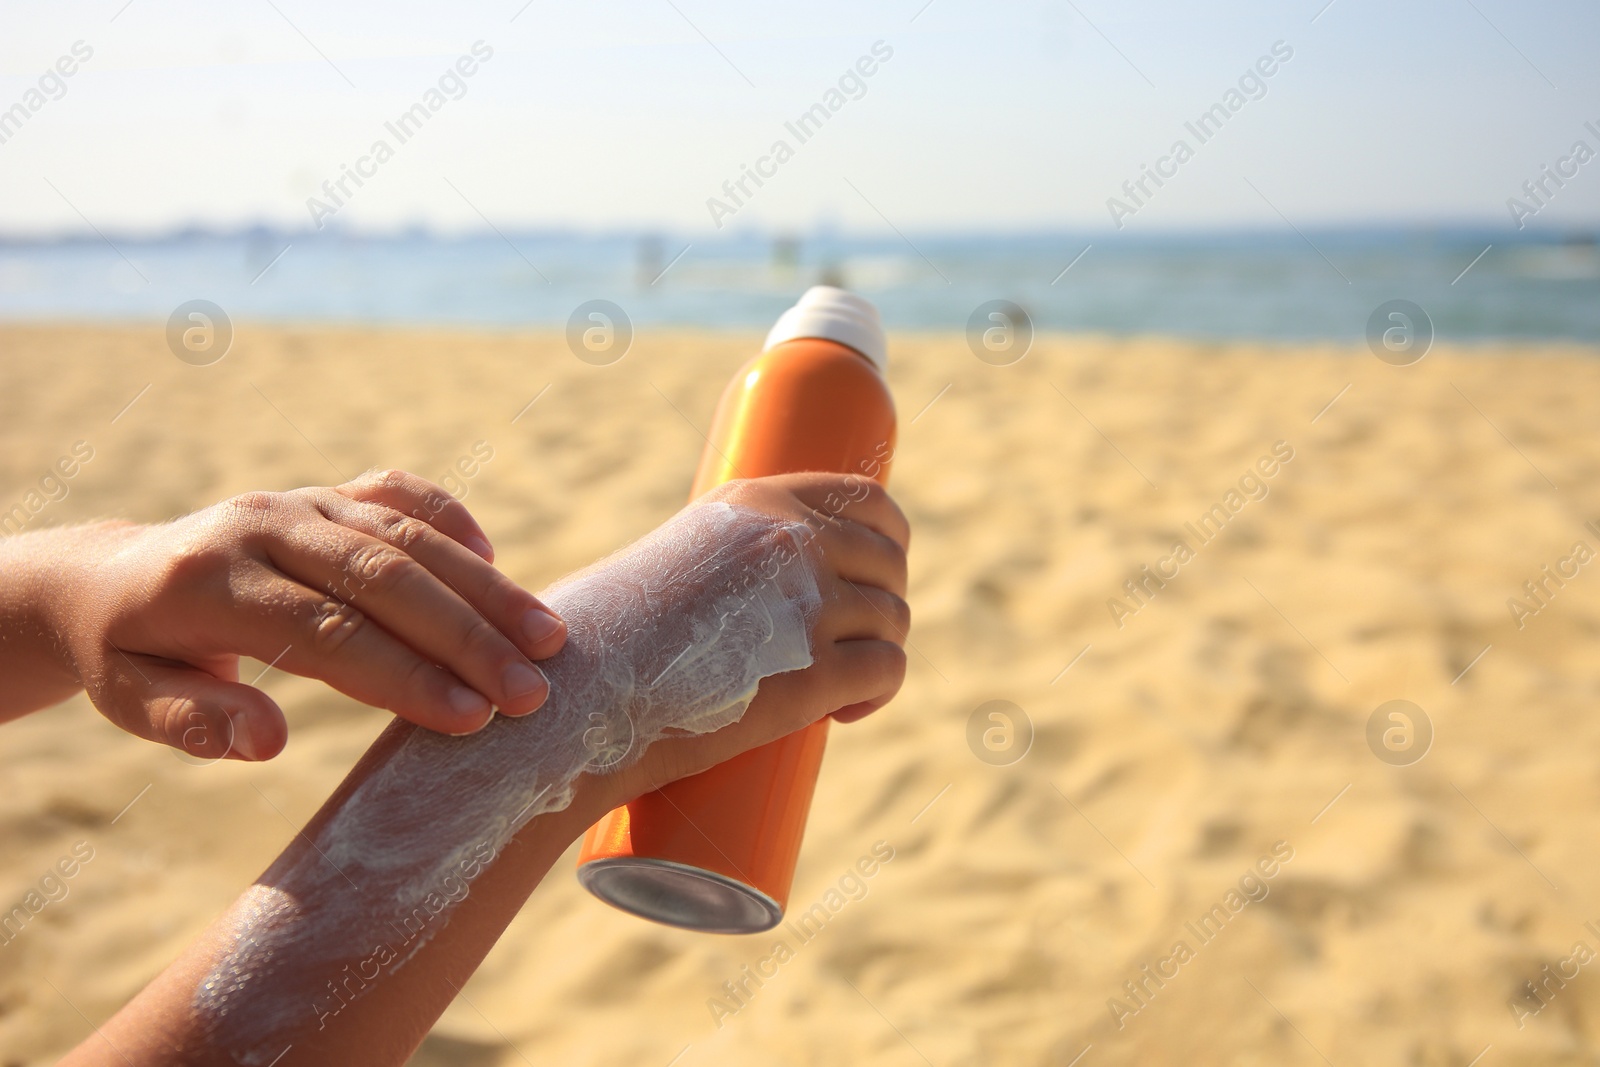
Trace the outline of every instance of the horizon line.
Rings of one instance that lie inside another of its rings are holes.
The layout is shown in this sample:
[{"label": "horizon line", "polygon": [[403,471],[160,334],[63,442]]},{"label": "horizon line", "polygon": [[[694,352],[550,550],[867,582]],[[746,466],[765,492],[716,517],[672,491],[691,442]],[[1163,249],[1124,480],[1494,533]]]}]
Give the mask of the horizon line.
[{"label": "horizon line", "polygon": [[[594,241],[692,239],[695,243],[731,245],[785,241],[804,243],[898,244],[901,238],[880,232],[828,226],[751,228],[709,235],[687,228],[633,224],[604,227],[533,225],[518,227],[440,227],[420,222],[388,227],[329,226],[320,230],[258,222],[229,225],[184,224],[155,228],[27,230],[0,229],[0,246],[55,245],[104,242],[108,238],[144,244],[268,237],[305,241],[320,239],[368,241],[429,240],[442,242],[501,241],[509,234],[531,239]],[[1264,223],[1152,227],[1130,233],[1107,226],[969,226],[911,229],[907,232],[934,241],[1001,241],[1023,243],[1075,238],[1136,243],[1213,238],[1255,238],[1297,240],[1295,234]],[[1535,223],[1519,231],[1482,221],[1438,219],[1411,220],[1373,219],[1304,224],[1301,231],[1352,238],[1490,236],[1504,243],[1595,242],[1600,239],[1600,219],[1560,223]]]}]

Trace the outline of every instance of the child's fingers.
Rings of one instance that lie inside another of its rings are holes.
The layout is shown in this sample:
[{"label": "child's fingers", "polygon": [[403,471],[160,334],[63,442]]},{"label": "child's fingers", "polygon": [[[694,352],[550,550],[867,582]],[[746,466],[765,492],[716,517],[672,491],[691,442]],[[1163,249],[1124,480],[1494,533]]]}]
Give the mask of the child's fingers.
[{"label": "child's fingers", "polygon": [[388,507],[333,496],[318,501],[318,508],[330,521],[393,546],[414,558],[516,645],[528,658],[543,659],[558,652],[565,642],[566,630],[561,620],[537,598],[475,554],[431,526]]},{"label": "child's fingers", "polygon": [[908,578],[907,555],[898,543],[885,534],[853,520],[841,520],[824,527],[812,542],[832,571],[842,578],[863,585],[877,586],[897,595],[905,595]]},{"label": "child's fingers", "polygon": [[910,611],[906,601],[899,596],[881,588],[841,580],[837,585],[838,602],[825,618],[821,639],[837,641],[880,640],[901,644],[905,642],[910,624]]},{"label": "child's fingers", "polygon": [[[296,525],[268,544],[267,552],[273,566],[289,578],[309,587],[329,590],[334,597],[364,614],[430,663],[442,666],[511,715],[526,714],[543,704],[549,689],[547,678],[501,630],[412,555],[363,532],[332,522]],[[401,517],[401,522],[427,526]]]},{"label": "child's fingers", "polygon": [[910,525],[904,513],[885,488],[873,480],[857,475],[808,473],[782,476],[797,499],[823,516],[851,520],[866,526],[889,538],[904,551],[909,547]]},{"label": "child's fingers", "polygon": [[[788,733],[833,710],[846,711],[868,704],[885,705],[900,688],[906,669],[906,654],[897,642],[884,640],[853,640],[824,643],[817,651],[815,664],[804,670],[771,676],[763,680],[748,715],[773,714],[788,720],[778,723],[779,733]],[[811,717],[793,720],[792,716],[803,709],[812,709]]]},{"label": "child's fingers", "polygon": [[316,678],[360,702],[388,710],[423,727],[454,735],[473,733],[488,723],[493,715],[490,699],[461,679],[417,653],[356,606],[310,588],[265,565],[258,565],[253,573],[235,578],[235,600],[255,607],[253,611],[230,611],[219,624],[227,627],[219,638],[233,651],[276,664],[278,668],[300,676]]},{"label": "child's fingers", "polygon": [[832,714],[832,718],[839,723],[847,724],[859,721],[888,704],[894,698],[892,693],[872,700],[860,702],[840,709]]},{"label": "child's fingers", "polygon": [[853,640],[836,642],[824,651],[824,656],[836,661],[835,669],[829,673],[835,677],[834,691],[829,702],[834,708],[843,709],[865,703],[887,703],[902,685],[907,668],[907,657],[899,642],[886,640]]},{"label": "child's fingers", "polygon": [[354,500],[383,505],[427,523],[487,561],[493,562],[493,551],[486,534],[462,503],[441,487],[418,476],[400,470],[378,469],[367,472],[350,482],[334,488],[333,492]]},{"label": "child's fingers", "polygon": [[113,722],[135,735],[166,744],[197,760],[266,760],[281,752],[288,735],[283,713],[267,695],[248,685],[227,681],[192,667],[144,654],[119,652],[106,660],[107,672],[91,694],[98,709]]}]

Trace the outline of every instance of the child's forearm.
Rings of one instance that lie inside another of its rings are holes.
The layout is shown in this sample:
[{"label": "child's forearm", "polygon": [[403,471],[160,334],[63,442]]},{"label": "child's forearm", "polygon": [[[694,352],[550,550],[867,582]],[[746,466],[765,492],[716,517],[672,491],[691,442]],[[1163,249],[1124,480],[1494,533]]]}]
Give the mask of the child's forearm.
[{"label": "child's forearm", "polygon": [[[296,1064],[399,1065],[410,1056],[565,849],[608,807],[628,799],[615,790],[620,783],[594,777],[579,782],[571,806],[528,821],[494,861],[470,881],[436,889],[437,900],[422,894],[411,908],[394,902],[389,921],[346,932],[364,936],[371,949],[346,959],[321,960],[306,956],[304,944],[250,975],[228,975],[248,941],[297,943],[296,933],[337,934],[320,928],[346,910],[341,899],[301,900],[288,922],[290,937],[270,904],[276,891],[293,889],[282,872],[319,864],[343,887],[331,891],[350,898],[373,892],[352,866],[356,887],[344,882],[314,844],[364,783],[372,778],[420,728],[398,721],[380,737],[331,799],[266,874],[147,988],[62,1062],[67,1065],[273,1064],[290,1067]],[[434,833],[423,820],[392,826],[396,839],[430,841]],[[365,900],[354,911],[373,914],[380,900]],[[397,968],[393,962],[408,951],[413,953]]]},{"label": "child's forearm", "polygon": [[545,664],[552,688],[546,706],[526,718],[498,719],[471,737],[452,738],[399,723],[383,734],[293,844],[194,946],[76,1054],[78,1063],[270,1063],[288,1047],[282,1067],[296,1063],[399,1064],[409,1055],[563,849],[600,813],[640,791],[640,779],[618,769],[635,763],[648,745],[670,732],[707,733],[740,717],[762,677],[806,667],[812,660],[809,631],[820,604],[815,575],[791,524],[714,503],[686,513],[642,543],[565,582],[547,596],[569,624],[568,644]]}]

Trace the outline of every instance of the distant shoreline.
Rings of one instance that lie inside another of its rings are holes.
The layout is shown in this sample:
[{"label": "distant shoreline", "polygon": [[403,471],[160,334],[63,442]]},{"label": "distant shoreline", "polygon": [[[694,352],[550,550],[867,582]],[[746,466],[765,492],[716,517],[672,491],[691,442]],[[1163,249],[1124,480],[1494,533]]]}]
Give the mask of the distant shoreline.
[{"label": "distant shoreline", "polygon": [[1023,307],[1039,331],[1206,339],[1359,342],[1376,307],[1400,298],[1424,308],[1440,340],[1565,340],[1600,344],[1600,244],[1576,231],[1569,239],[1533,238],[1507,230],[1241,232],[1132,238],[1103,235],[806,237],[523,234],[439,238],[424,234],[366,238],[257,231],[132,242],[116,235],[54,244],[0,244],[0,320],[162,321],[187,300],[208,299],[239,321],[384,324],[501,330],[562,327],[580,304],[597,299],[614,303],[640,328],[685,327],[764,331],[805,287],[823,281],[842,284],[874,300],[890,329],[963,330],[977,307],[998,298]]}]

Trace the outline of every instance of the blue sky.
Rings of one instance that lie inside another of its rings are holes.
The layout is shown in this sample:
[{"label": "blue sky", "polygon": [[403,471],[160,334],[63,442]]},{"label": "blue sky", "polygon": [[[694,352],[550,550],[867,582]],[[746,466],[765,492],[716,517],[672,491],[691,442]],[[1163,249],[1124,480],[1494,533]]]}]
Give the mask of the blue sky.
[{"label": "blue sky", "polygon": [[[0,145],[0,232],[155,231],[183,225],[312,224],[308,200],[385,138],[395,152],[338,206],[336,223],[356,228],[660,227],[715,234],[707,201],[784,138],[795,151],[722,222],[728,227],[929,231],[1112,227],[1108,197],[1134,206],[1122,189],[1184,138],[1194,153],[1120,221],[1130,233],[1200,228],[1467,223],[1513,228],[1505,201],[1583,139],[1600,151],[1600,78],[1600,5],[1563,0],[1534,7],[1505,0],[1315,0],[1291,3],[1071,0],[1002,4],[965,0],[757,5],[708,0],[641,0],[601,5],[508,2],[439,4],[244,0],[226,5],[170,0],[5,4],[0,52],[0,110],[24,103],[44,72],[82,40],[94,55]],[[1600,225],[1600,159],[1554,190],[1529,225],[1557,233]],[[480,40],[494,53],[403,145],[383,125],[417,102]],[[1294,53],[1203,145],[1183,125],[1223,98],[1278,41]],[[878,41],[893,53],[804,145],[783,125],[821,101]]]}]

